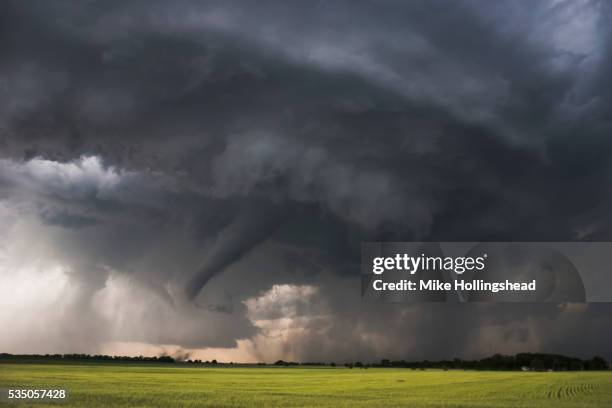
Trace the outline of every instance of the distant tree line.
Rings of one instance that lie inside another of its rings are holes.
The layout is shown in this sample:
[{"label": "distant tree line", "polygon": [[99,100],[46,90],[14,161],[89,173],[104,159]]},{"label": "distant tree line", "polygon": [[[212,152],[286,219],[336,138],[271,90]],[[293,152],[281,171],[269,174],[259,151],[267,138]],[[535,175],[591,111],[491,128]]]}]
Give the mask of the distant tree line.
[{"label": "distant tree line", "polygon": [[[492,370],[516,371],[520,370],[537,371],[545,371],[549,370],[560,371],[603,370],[609,370],[609,362],[598,356],[585,360],[556,354],[534,353],[522,353],[514,355],[506,355],[498,354],[478,360],[464,360],[460,359],[432,361],[427,360],[417,361],[395,360],[383,359],[378,363],[364,363],[360,361],[343,363],[346,368],[361,368],[366,369],[370,367],[383,368],[408,368],[416,370],[435,369]],[[279,360],[273,365],[284,366],[329,365],[335,368],[336,363],[301,363]]]},{"label": "distant tree line", "polygon": [[417,369],[433,368],[440,369],[494,370],[519,370],[542,371],[548,370],[561,371],[600,370],[606,370],[610,367],[605,359],[597,356],[586,360],[555,354],[533,353],[521,353],[514,355],[506,355],[498,354],[478,360],[466,360],[456,359],[452,360],[430,361],[426,360],[409,362],[404,360],[394,361],[384,359],[378,364],[372,365],[378,367],[399,367]]},{"label": "distant tree line", "polygon": [[[348,368],[361,368],[366,369],[370,367],[385,368],[407,368],[415,370],[435,369],[496,370],[560,371],[601,370],[609,370],[609,362],[598,356],[586,360],[555,354],[533,353],[522,353],[514,355],[506,355],[498,354],[478,360],[464,360],[460,359],[432,361],[427,360],[417,361],[393,360],[383,359],[378,363],[348,362],[343,365]],[[48,360],[71,361],[130,362],[175,363],[175,359],[169,356],[148,357],[140,356],[135,357],[102,355],[76,354],[14,355],[0,352],[0,361],[27,361]],[[313,362],[295,362],[279,360],[272,365],[277,366],[328,366],[335,367],[337,363]],[[187,364],[208,365],[214,366],[221,364],[217,360],[203,361],[198,359],[182,361]],[[267,363],[258,363],[260,367]]]},{"label": "distant tree line", "polygon": [[79,354],[46,354],[42,355],[38,354],[27,354],[17,355],[5,353],[0,353],[0,361],[5,360],[13,360],[26,361],[30,360],[35,361],[39,360],[64,361],[102,361],[106,362],[110,361],[121,362],[142,362],[165,363],[174,363],[175,359],[169,356],[156,356],[152,357],[138,356],[119,356],[101,355]]},{"label": "distant tree line", "polygon": [[[215,365],[220,364],[216,359],[209,361],[210,360],[203,361],[200,359],[196,359],[192,360],[191,359],[183,361],[188,364],[196,364]],[[232,364],[234,363],[229,363]]]}]

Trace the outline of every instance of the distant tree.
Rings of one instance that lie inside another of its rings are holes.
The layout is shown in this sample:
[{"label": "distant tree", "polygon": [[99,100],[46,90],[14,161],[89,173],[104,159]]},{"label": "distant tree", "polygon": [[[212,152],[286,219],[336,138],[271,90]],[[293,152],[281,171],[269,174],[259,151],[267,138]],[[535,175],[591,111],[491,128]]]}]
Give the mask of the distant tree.
[{"label": "distant tree", "polygon": [[602,358],[598,356],[596,356],[591,359],[586,361],[585,364],[585,368],[588,370],[607,370],[608,368],[608,363]]},{"label": "distant tree", "polygon": [[583,369],[582,363],[578,360],[572,360],[570,364],[570,370],[575,371],[579,371]]},{"label": "distant tree", "polygon": [[541,359],[535,358],[531,361],[530,366],[530,367],[532,370],[539,371],[543,371],[545,367],[544,363]]}]

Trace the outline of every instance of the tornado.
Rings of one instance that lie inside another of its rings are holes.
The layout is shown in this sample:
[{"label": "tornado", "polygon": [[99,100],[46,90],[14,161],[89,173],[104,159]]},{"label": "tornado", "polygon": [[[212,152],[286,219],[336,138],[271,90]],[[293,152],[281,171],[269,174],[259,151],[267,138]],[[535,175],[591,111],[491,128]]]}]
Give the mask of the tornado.
[{"label": "tornado", "polygon": [[187,283],[186,292],[188,299],[193,300],[211,279],[230,265],[240,259],[254,247],[269,238],[284,220],[287,213],[285,205],[262,201],[250,202],[238,212],[234,218],[218,235],[209,254],[191,280]]}]

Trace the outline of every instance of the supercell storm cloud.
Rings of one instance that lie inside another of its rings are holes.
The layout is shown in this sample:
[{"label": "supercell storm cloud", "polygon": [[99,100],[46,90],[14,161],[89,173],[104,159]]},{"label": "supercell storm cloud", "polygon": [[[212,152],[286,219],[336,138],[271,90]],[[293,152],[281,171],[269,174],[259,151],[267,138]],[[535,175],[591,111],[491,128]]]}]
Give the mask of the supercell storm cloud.
[{"label": "supercell storm cloud", "polygon": [[0,18],[0,324],[4,329],[0,349],[9,352],[93,352],[144,353],[175,352],[245,361],[284,359],[327,361],[365,356],[407,359],[469,357],[495,352],[546,351],[580,355],[597,353],[612,359],[612,310],[607,304],[527,305],[362,304],[359,294],[359,262],[361,241],[603,241],[612,239],[612,166],[611,7],[606,1],[266,2],[4,2]]}]

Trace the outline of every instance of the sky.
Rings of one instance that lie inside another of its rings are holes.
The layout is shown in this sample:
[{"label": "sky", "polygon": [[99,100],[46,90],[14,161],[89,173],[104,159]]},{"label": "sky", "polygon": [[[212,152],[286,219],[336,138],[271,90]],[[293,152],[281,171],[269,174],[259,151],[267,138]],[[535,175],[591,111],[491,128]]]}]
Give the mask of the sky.
[{"label": "sky", "polygon": [[607,72],[612,72],[612,7],[605,1],[225,1],[187,1],[4,2],[0,16],[0,323],[0,352],[144,354],[248,362],[285,360],[342,362],[348,360],[474,358],[491,354],[536,351],[612,359],[612,308],[610,304],[397,304],[362,302],[359,275],[360,245],[362,241],[612,241],[612,93]]}]

